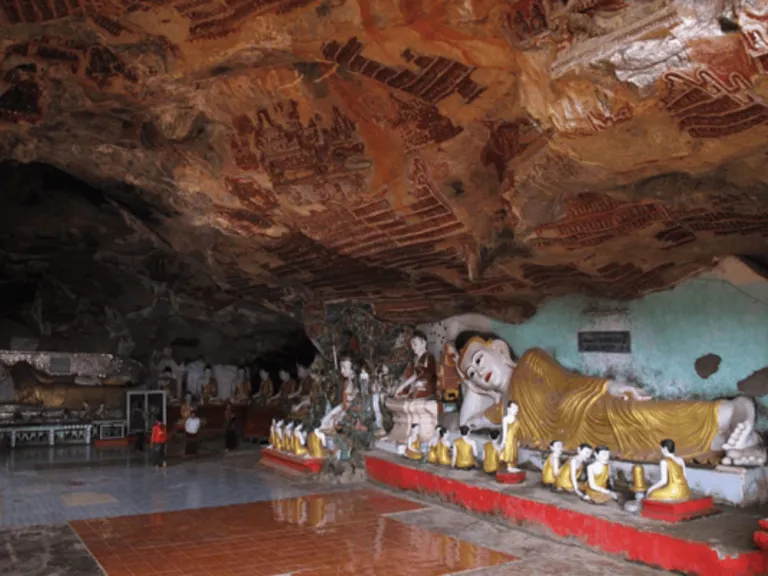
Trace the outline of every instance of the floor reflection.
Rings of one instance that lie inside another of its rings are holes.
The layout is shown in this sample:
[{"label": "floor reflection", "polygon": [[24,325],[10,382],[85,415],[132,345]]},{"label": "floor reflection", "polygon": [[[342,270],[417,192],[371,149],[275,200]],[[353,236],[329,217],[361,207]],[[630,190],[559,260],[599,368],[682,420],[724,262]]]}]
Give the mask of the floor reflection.
[{"label": "floor reflection", "polygon": [[243,505],[90,521],[80,521],[71,523],[109,575],[154,573],[156,566],[172,566],[182,574],[248,574],[265,576],[300,572],[302,576],[358,575],[363,576],[434,576],[498,565],[514,561],[514,557],[416,526],[400,522],[389,514],[420,509],[423,505],[370,489],[364,489],[338,494],[318,494]]}]

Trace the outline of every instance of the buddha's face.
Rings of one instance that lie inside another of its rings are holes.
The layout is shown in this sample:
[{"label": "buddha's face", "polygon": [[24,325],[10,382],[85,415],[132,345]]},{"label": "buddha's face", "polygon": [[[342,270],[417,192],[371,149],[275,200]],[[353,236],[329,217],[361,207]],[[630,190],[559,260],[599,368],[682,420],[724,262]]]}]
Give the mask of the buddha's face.
[{"label": "buddha's face", "polygon": [[209,378],[211,377],[212,372],[210,368],[205,368],[204,371],[204,377]]},{"label": "buddha's face", "polygon": [[476,385],[481,388],[501,391],[506,387],[515,365],[509,356],[509,351],[505,342],[499,339],[488,341],[472,341],[464,350],[459,360],[459,365],[463,374]]},{"label": "buddha's face", "polygon": [[359,377],[360,381],[363,382],[368,382],[370,378],[369,374],[368,373],[364,367],[360,372]]},{"label": "buddha's face", "polygon": [[411,431],[411,435],[416,435],[420,433],[420,426],[417,424],[416,424],[412,427]]},{"label": "buddha's face", "polygon": [[352,378],[354,375],[354,371],[352,366],[352,362],[346,359],[341,361],[340,366],[340,371],[343,377],[348,378]]},{"label": "buddha's face", "polygon": [[309,372],[309,369],[299,364],[297,364],[297,373],[299,378],[302,379],[306,377]]},{"label": "buddha's face", "polygon": [[411,338],[410,342],[411,348],[415,356],[418,357],[422,356],[426,352],[427,346],[427,342],[422,338],[417,336]]},{"label": "buddha's face", "polygon": [[665,447],[663,445],[661,448],[661,452],[662,456],[667,457],[671,455],[670,451]]},{"label": "buddha's face", "polygon": [[281,381],[285,382],[288,381],[290,375],[289,374],[287,371],[282,370],[279,372],[279,376],[281,380]]},{"label": "buddha's face", "polygon": [[610,451],[608,450],[602,450],[598,452],[597,452],[595,456],[596,460],[601,463],[603,464],[607,464],[609,462],[610,458]]},{"label": "buddha's face", "polygon": [[579,456],[583,459],[581,460],[586,460],[590,458],[592,454],[592,449],[587,447],[583,447],[585,448],[580,448],[578,451]]},{"label": "buddha's face", "polygon": [[267,380],[268,378],[268,373],[264,370],[260,370],[259,372],[261,380]]},{"label": "buddha's face", "polygon": [[517,415],[519,411],[519,407],[516,403],[512,402],[511,401],[508,405],[507,410],[507,414],[515,416]]},{"label": "buddha's face", "polygon": [[557,441],[553,443],[551,448],[553,453],[560,454],[563,452],[563,446],[562,442],[558,441]]}]

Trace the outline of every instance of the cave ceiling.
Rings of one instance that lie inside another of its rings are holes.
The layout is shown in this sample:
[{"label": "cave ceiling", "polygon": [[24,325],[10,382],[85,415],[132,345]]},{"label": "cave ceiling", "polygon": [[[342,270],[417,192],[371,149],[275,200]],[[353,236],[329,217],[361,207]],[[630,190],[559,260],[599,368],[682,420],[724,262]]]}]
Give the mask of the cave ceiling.
[{"label": "cave ceiling", "polygon": [[768,3],[763,0],[518,0],[1,0],[0,160],[50,164],[104,191],[123,223],[143,229],[147,250],[173,253],[188,270],[180,287],[191,298],[258,303],[265,310],[301,316],[301,310],[344,299],[371,302],[379,318],[412,324],[472,310],[513,322],[529,317],[546,297],[573,292],[624,299],[669,287],[728,254],[762,257],[768,233]]}]

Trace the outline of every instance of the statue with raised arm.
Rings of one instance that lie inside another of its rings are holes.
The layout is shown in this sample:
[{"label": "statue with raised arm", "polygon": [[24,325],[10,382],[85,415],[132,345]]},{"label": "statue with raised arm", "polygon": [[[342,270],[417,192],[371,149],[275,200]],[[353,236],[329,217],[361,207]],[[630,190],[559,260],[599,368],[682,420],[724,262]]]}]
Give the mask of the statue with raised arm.
[{"label": "statue with raised arm", "polygon": [[762,439],[754,429],[756,414],[754,402],[746,397],[718,401],[653,400],[643,390],[628,384],[605,378],[585,376],[565,369],[542,349],[529,349],[517,363],[507,342],[493,335],[461,335],[456,344],[460,349],[459,368],[466,385],[460,416],[461,424],[474,428],[492,428],[501,425],[501,409],[507,397],[512,397],[519,406],[520,446],[545,450],[552,438],[561,439],[565,450],[574,450],[583,442],[607,447],[616,458],[648,462],[655,460],[660,440],[675,436],[679,455],[687,460],[713,464],[718,463],[723,456],[730,459],[748,449],[764,455],[765,449]]}]

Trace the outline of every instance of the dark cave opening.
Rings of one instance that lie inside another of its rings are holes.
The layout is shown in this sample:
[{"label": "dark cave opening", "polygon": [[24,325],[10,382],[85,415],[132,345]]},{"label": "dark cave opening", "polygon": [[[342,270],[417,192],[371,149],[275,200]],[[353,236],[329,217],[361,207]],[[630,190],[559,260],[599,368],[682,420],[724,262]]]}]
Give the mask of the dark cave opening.
[{"label": "dark cave opening", "polygon": [[[162,235],[166,222],[176,216],[173,209],[158,204],[137,188],[122,184],[106,184],[101,189],[53,166],[39,163],[25,164],[8,161],[0,162],[0,177],[5,184],[0,203],[0,350],[36,342],[38,350],[120,354],[132,357],[144,364],[166,346],[171,346],[178,361],[200,359],[213,364],[242,364],[263,367],[275,376],[283,368],[295,375],[297,361],[309,365],[316,352],[300,321],[265,308],[260,303],[229,294],[214,281],[212,273],[187,254],[181,254],[151,237],[152,232]],[[190,227],[190,236],[200,232]]]}]

